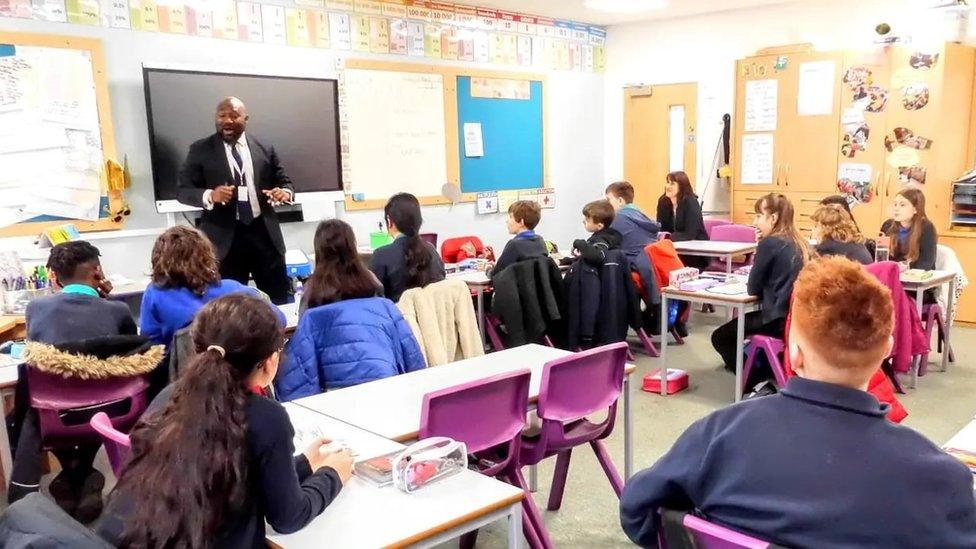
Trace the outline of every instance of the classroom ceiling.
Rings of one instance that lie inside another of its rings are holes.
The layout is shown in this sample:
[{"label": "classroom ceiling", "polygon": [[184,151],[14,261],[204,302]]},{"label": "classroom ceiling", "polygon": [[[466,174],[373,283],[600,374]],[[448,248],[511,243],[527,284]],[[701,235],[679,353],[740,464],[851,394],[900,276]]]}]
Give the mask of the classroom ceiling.
[{"label": "classroom ceiling", "polygon": [[[668,4],[663,8],[638,11],[618,12],[602,11],[589,8],[585,5],[585,0],[464,0],[458,3],[572,20],[600,25],[609,25],[619,23],[683,17],[707,13],[788,3],[790,0],[664,0]],[[653,4],[655,0],[610,0],[613,4],[626,5]]]}]

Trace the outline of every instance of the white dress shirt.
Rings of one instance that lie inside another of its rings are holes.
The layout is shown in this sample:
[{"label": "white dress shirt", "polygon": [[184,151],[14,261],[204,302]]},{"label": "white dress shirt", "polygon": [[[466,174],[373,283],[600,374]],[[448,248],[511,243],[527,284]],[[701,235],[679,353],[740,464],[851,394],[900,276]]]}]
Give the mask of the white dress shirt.
[{"label": "white dress shirt", "polygon": [[[249,147],[246,138],[246,133],[242,134],[235,144],[224,141],[224,149],[229,169],[232,176],[241,172],[242,180],[247,187],[248,197],[254,218],[261,215],[258,193],[254,177],[253,163]],[[210,210],[214,205],[211,199],[212,190],[208,189],[204,191],[202,199],[205,209]],[[243,169],[242,173],[233,157],[232,151],[235,146],[242,159]],[[238,199],[235,193],[234,200]]]}]

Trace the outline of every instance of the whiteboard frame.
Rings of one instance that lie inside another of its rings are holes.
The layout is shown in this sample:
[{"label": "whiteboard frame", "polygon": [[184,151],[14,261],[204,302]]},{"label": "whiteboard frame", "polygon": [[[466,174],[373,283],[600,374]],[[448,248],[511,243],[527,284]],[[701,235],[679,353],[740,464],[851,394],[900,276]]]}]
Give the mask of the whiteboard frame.
[{"label": "whiteboard frame", "polygon": [[[107,77],[106,60],[101,40],[92,38],[47,34],[0,31],[0,44],[11,44],[15,46],[54,48],[88,51],[91,57],[101,140],[103,161],[110,159],[118,160]],[[81,232],[118,230],[122,228],[125,220],[124,216],[117,222],[108,217],[94,221],[73,219],[33,222],[27,221],[0,228],[0,237],[23,236],[36,236],[45,229],[71,223]],[[120,210],[125,202],[123,191],[108,191],[106,170],[103,164],[100,177],[102,196],[108,196],[110,210],[115,211]]]},{"label": "whiteboard frame", "polygon": [[[537,81],[541,81],[543,89],[543,185],[539,189],[552,189],[549,179],[548,144],[548,81],[544,74],[528,72],[502,71],[488,70],[424,63],[401,62],[360,59],[346,59],[345,69],[376,70],[398,72],[412,72],[442,75],[444,82],[444,104],[448,183],[460,187],[460,167],[457,92],[457,78],[461,76]],[[386,199],[353,200],[355,186],[353,192],[345,194],[345,211],[381,209],[385,206]],[[421,205],[448,205],[454,203],[449,199],[441,195],[417,197]],[[462,193],[459,202],[476,202],[477,193]],[[391,196],[396,191],[391,189]],[[353,186],[355,177],[353,173]]]}]

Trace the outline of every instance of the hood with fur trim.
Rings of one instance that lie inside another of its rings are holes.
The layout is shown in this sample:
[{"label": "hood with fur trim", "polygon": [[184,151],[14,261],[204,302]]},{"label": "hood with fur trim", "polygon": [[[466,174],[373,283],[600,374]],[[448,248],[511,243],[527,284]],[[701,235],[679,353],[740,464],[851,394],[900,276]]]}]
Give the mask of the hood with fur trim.
[{"label": "hood with fur trim", "polygon": [[46,373],[87,380],[120,377],[129,377],[147,374],[154,370],[163,360],[165,353],[164,345],[146,345],[128,354],[116,354],[101,358],[93,354],[63,350],[52,345],[36,342],[27,342],[24,358],[33,368]]}]

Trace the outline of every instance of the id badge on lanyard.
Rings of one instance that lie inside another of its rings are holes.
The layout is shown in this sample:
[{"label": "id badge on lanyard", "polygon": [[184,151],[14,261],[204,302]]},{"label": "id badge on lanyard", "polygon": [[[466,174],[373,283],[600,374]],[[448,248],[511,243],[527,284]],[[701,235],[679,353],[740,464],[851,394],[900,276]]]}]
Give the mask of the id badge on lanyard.
[{"label": "id badge on lanyard", "polygon": [[232,164],[232,168],[235,175],[239,175],[241,184],[237,186],[237,200],[241,202],[249,202],[248,188],[246,182],[246,175],[244,171],[237,166]]}]

